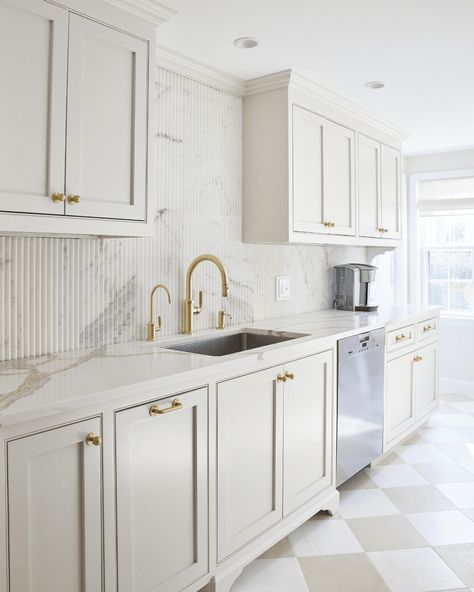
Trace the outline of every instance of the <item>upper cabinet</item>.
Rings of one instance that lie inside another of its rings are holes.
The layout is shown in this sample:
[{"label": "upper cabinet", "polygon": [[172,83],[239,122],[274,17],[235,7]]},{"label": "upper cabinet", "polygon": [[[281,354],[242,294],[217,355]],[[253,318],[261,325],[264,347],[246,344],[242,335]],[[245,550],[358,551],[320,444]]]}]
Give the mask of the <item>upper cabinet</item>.
[{"label": "upper cabinet", "polygon": [[249,81],[244,105],[244,241],[251,242],[336,244],[395,247],[400,239],[401,175],[400,145],[403,133],[349,103],[291,72],[284,72]]},{"label": "upper cabinet", "polygon": [[[0,64],[5,92],[0,93],[0,233],[83,234],[137,236],[151,234],[154,163],[153,144],[154,32],[153,25],[104,2],[85,3],[69,0],[67,8],[41,0],[0,0]],[[91,13],[82,14],[84,7]]]}]

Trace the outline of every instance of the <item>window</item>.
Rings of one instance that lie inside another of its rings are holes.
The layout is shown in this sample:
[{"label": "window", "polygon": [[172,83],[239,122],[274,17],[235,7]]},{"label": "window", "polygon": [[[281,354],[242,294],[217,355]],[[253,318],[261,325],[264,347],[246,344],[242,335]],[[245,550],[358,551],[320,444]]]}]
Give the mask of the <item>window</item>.
[{"label": "window", "polygon": [[440,178],[433,178],[433,175],[419,176],[416,182],[416,235],[420,275],[419,280],[420,301],[426,304],[441,305],[447,314],[464,315],[474,315],[474,170],[471,175],[447,174]]}]

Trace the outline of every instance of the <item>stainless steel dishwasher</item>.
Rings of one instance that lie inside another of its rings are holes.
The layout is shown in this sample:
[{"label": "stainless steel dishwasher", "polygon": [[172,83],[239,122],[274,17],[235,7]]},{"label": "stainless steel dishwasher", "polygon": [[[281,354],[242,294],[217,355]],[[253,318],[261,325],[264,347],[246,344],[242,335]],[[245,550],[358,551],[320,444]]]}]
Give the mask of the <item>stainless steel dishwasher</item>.
[{"label": "stainless steel dishwasher", "polygon": [[342,339],[338,341],[338,410],[337,433],[337,466],[336,485],[339,486],[382,454],[383,440],[384,380],[384,359],[385,329],[379,329]]}]

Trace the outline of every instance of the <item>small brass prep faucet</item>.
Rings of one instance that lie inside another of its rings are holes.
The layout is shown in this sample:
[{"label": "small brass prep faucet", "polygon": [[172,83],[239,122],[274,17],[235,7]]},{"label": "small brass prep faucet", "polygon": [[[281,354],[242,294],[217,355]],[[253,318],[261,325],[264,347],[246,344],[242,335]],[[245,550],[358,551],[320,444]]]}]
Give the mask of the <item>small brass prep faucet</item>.
[{"label": "small brass prep faucet", "polygon": [[190,264],[186,276],[186,295],[184,303],[184,319],[183,334],[192,334],[193,330],[193,315],[201,312],[203,301],[202,291],[199,292],[199,302],[198,306],[195,306],[192,295],[192,275],[196,267],[203,261],[208,261],[215,264],[219,270],[221,275],[222,289],[222,296],[227,297],[229,293],[228,280],[227,273],[221,261],[216,256],[207,254],[196,257]]},{"label": "small brass prep faucet", "polygon": [[154,341],[156,332],[161,330],[161,318],[160,314],[157,318],[157,322],[155,325],[154,318],[154,296],[157,290],[161,288],[166,292],[169,304],[171,304],[171,296],[169,290],[165,285],[161,284],[156,284],[153,288],[150,295],[150,316],[149,321],[147,324],[147,341]]}]

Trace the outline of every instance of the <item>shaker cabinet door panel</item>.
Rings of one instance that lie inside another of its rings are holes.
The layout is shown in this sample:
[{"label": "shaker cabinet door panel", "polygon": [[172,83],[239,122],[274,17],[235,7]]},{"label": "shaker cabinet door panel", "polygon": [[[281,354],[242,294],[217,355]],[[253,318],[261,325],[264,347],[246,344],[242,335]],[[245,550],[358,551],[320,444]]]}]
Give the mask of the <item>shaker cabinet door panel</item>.
[{"label": "shaker cabinet door panel", "polygon": [[282,372],[282,367],[265,370],[218,384],[217,405],[217,423],[218,427],[217,446],[217,484],[218,562],[222,560],[282,519],[282,403],[283,385],[277,382],[277,375]]},{"label": "shaker cabinet door panel", "polygon": [[[208,572],[208,490],[207,477],[208,439],[208,402],[207,387],[158,401],[154,405],[166,412],[153,415],[152,403],[118,412],[116,416],[117,526],[118,554],[118,592],[179,592]],[[182,404],[172,408],[175,400]]]},{"label": "shaker cabinet door panel", "polygon": [[102,592],[102,580],[101,447],[89,446],[84,442],[90,432],[100,434],[100,420],[96,418],[10,441],[7,446],[10,592]]},{"label": "shaker cabinet door panel", "polygon": [[386,229],[385,238],[401,238],[400,219],[401,193],[401,158],[400,151],[382,144],[381,151],[381,226]]},{"label": "shaker cabinet door panel", "polygon": [[66,201],[67,215],[136,220],[146,220],[147,179],[148,42],[75,14],[70,14],[68,90],[66,173],[66,191],[68,195],[79,195],[80,203]]},{"label": "shaker cabinet door panel", "polygon": [[292,377],[284,385],[284,417],[283,504],[285,516],[315,496],[331,484],[332,426],[333,419],[332,408],[332,351],[319,354],[298,360],[289,364],[285,367]]},{"label": "shaker cabinet door panel", "polygon": [[0,92],[0,211],[9,212],[64,215],[64,201],[53,202],[52,193],[64,194],[64,165],[66,122],[66,104],[68,21],[68,11],[49,3],[30,0],[0,0],[0,70],[2,77]]},{"label": "shaker cabinet door panel", "polygon": [[386,397],[385,404],[384,437],[385,444],[387,444],[411,426],[415,420],[414,415],[415,411],[414,396],[414,354],[409,353],[386,363]]},{"label": "shaker cabinet door panel", "polygon": [[380,153],[381,147],[380,143],[359,133],[358,140],[358,191],[359,235],[367,237],[380,237],[384,235],[381,233],[380,208]]},{"label": "shaker cabinet door panel", "polygon": [[415,395],[416,419],[420,419],[436,407],[438,403],[438,343],[434,343],[417,351],[417,359],[415,371]]}]

